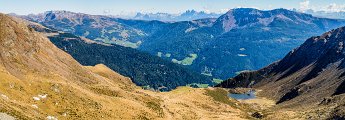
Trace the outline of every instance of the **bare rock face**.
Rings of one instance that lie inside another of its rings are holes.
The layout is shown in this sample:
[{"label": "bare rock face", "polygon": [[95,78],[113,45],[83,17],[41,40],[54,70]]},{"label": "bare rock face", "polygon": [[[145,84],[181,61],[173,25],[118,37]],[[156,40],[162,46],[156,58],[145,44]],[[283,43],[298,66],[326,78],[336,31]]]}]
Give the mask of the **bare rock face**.
[{"label": "bare rock face", "polygon": [[258,112],[254,112],[252,115],[252,117],[260,119],[263,118],[263,117],[262,113]]},{"label": "bare rock face", "polygon": [[233,28],[236,27],[236,20],[234,18],[232,11],[228,11],[225,15],[222,16],[221,21],[223,21],[223,27],[224,31],[228,32],[229,31]]}]

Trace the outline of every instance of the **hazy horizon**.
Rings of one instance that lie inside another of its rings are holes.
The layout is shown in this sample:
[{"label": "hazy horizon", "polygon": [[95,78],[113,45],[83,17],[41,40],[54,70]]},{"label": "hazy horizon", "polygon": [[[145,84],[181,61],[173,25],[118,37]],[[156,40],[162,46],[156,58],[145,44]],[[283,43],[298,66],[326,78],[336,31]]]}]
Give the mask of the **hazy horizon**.
[{"label": "hazy horizon", "polygon": [[34,0],[28,1],[14,0],[8,1],[4,0],[0,0],[0,12],[5,13],[13,13],[21,15],[33,14],[42,13],[46,11],[57,10],[64,10],[68,11],[99,15],[107,15],[126,16],[133,15],[138,12],[145,13],[163,13],[178,14],[190,10],[202,11],[216,13],[224,13],[230,9],[242,7],[249,8],[254,8],[262,10],[268,10],[280,8],[289,9],[295,9],[300,11],[304,11],[310,9],[317,11],[337,12],[341,11],[345,11],[345,1],[341,0],[330,0],[326,1],[322,0],[315,0],[311,1],[307,0],[292,0],[285,4],[281,4],[282,0],[237,0],[221,0],[214,2],[210,0],[194,1],[187,1],[177,0],[173,1],[163,0],[158,1],[154,0],[128,1],[113,0],[91,1],[86,2],[81,0],[76,0],[68,1],[64,0],[60,1],[46,1]]}]

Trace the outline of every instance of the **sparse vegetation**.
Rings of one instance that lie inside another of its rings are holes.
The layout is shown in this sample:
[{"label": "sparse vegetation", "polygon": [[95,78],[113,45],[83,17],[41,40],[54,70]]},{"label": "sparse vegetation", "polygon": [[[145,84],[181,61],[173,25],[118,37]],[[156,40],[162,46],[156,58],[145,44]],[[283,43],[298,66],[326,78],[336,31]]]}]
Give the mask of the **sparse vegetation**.
[{"label": "sparse vegetation", "polygon": [[157,114],[161,117],[165,116],[164,115],[163,109],[161,107],[160,103],[152,101],[148,102],[146,104],[147,107],[157,112]]},{"label": "sparse vegetation", "polygon": [[118,92],[114,90],[110,90],[109,88],[104,87],[98,88],[100,87],[91,87],[90,89],[96,93],[99,94],[101,94],[113,97],[119,97],[119,92]]},{"label": "sparse vegetation", "polygon": [[214,90],[206,89],[206,95],[212,97],[215,101],[223,103],[229,105],[233,107],[236,107],[236,104],[230,100],[230,98],[228,96],[228,92],[220,88],[215,88]]}]

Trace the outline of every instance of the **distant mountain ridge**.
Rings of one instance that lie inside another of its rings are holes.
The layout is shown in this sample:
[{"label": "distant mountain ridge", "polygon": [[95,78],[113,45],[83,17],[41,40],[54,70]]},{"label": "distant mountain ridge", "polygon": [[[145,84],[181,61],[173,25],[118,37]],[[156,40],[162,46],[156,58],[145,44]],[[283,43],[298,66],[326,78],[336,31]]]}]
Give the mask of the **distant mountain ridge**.
[{"label": "distant mountain ridge", "polygon": [[100,15],[92,15],[81,13],[77,13],[66,11],[49,11],[39,14],[32,14],[25,16],[16,16],[26,19],[30,21],[36,22],[48,27],[56,29],[60,31],[68,32],[76,35],[81,36],[100,42],[111,44],[117,44],[123,46],[129,47],[136,48],[143,42],[142,40],[143,38],[160,29],[166,23],[157,21],[150,21],[130,20]]},{"label": "distant mountain ridge", "polygon": [[[264,11],[251,8],[238,8],[229,11],[218,18],[208,18],[189,21],[173,22],[166,22],[122,19],[105,16],[89,15],[65,12],[48,12],[43,15],[23,16],[21,17],[34,21],[41,16],[43,21],[38,22],[46,26],[59,30],[64,31],[93,40],[109,44],[116,44],[139,49],[161,57],[174,63],[181,64],[193,69],[194,71],[217,78],[226,79],[242,71],[258,69],[272,62],[282,58],[285,53],[301,44],[308,37],[320,34],[327,31],[345,24],[345,20],[320,18],[311,16],[312,15],[292,11],[284,9],[279,9]],[[53,19],[51,14],[58,16]],[[59,16],[65,16],[60,18]]]},{"label": "distant mountain ridge", "polygon": [[169,22],[186,21],[190,21],[199,19],[212,18],[217,18],[222,15],[221,14],[213,13],[207,13],[203,11],[198,11],[200,12],[193,10],[188,10],[180,14],[176,14],[162,13],[140,13],[140,12],[135,15],[132,19],[143,20],[152,20],[165,21]]},{"label": "distant mountain ridge", "polygon": [[339,19],[345,19],[345,11],[334,12],[322,11],[316,11],[309,9],[310,10],[306,10],[305,13],[310,14],[314,16],[326,18]]},{"label": "distant mountain ridge", "polygon": [[[294,24],[314,24],[316,28],[317,27],[318,27],[323,30],[332,29],[331,27],[335,26],[333,22],[341,21],[345,21],[344,20],[340,20],[315,17],[309,14],[302,13],[288,10],[284,9],[277,9],[265,11],[260,10],[251,8],[243,8],[239,9],[234,9],[229,11],[223,15],[218,18],[217,22],[223,22],[221,23],[214,23],[217,24],[221,24],[225,32],[232,30],[228,28],[237,28],[242,29],[247,27],[258,26],[264,27],[266,26],[268,27],[278,21],[288,23],[290,22]],[[327,20],[328,21],[332,22],[326,24]]]},{"label": "distant mountain ridge", "polygon": [[249,8],[240,8],[238,9],[233,9],[213,21],[208,22],[209,26],[200,26],[194,25],[195,21],[178,22],[166,25],[166,28],[153,34],[144,40],[139,49],[155,54],[161,53],[170,55],[170,57],[164,57],[173,61],[186,59],[192,54],[196,54],[197,58],[193,60],[191,67],[195,70],[212,76],[218,78],[225,79],[243,70],[253,70],[264,66],[283,57],[285,53],[303,43],[303,40],[311,36],[319,34],[345,24],[345,20],[327,19],[314,17],[310,15],[291,11],[284,9],[278,9],[265,11]]}]

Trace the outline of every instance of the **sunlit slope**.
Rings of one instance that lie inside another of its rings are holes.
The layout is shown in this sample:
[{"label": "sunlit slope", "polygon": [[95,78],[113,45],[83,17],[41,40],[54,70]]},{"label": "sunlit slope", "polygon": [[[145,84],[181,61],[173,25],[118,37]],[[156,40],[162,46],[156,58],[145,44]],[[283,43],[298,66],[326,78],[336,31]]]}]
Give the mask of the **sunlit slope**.
[{"label": "sunlit slope", "polygon": [[104,65],[88,66],[82,66],[69,55],[56,47],[44,36],[30,28],[21,20],[6,15],[0,14],[0,48],[1,52],[0,57],[0,112],[5,113],[20,119],[124,119],[230,119],[228,118],[237,119],[248,118],[247,112],[242,112],[242,105],[235,106],[237,102],[228,98],[225,91],[220,89],[194,89],[185,87],[174,90],[170,92],[160,93],[143,90],[132,83],[130,79],[112,71]]}]

